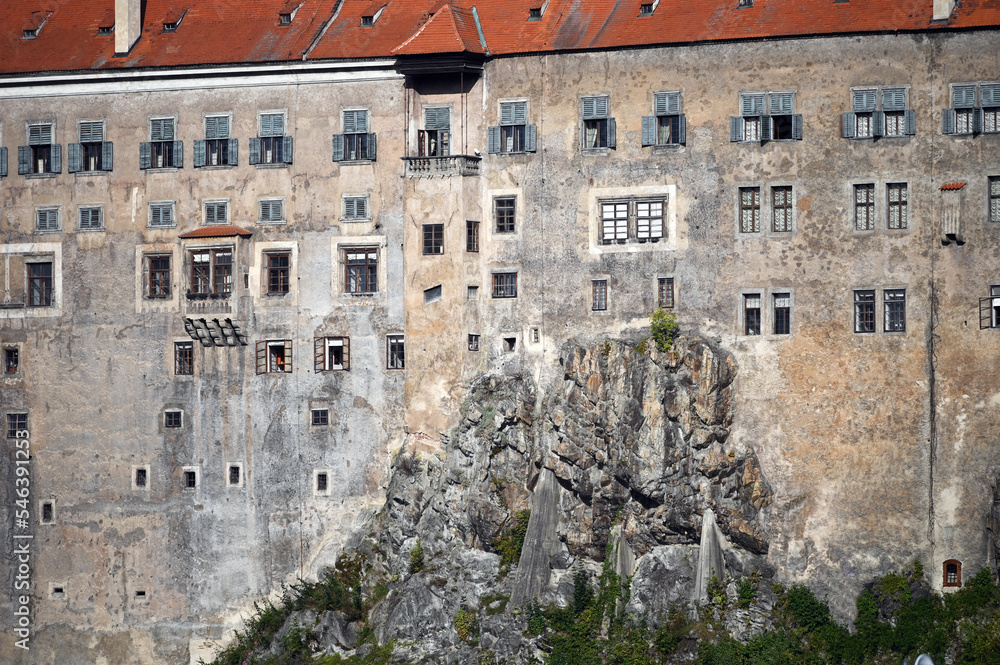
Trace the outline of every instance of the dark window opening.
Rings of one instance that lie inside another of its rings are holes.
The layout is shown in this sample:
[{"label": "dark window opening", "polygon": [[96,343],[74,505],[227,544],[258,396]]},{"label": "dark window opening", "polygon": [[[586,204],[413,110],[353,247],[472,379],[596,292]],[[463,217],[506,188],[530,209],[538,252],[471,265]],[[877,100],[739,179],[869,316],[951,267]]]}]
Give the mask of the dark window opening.
[{"label": "dark window opening", "polygon": [[761,298],[759,294],[746,294],[744,297],[744,334],[753,336],[761,334]]},{"label": "dark window opening", "polygon": [[50,262],[41,262],[28,264],[29,298],[29,306],[34,306],[39,307],[52,305],[53,275],[53,264]]},{"label": "dark window opening", "polygon": [[503,350],[506,352],[511,352],[515,351],[516,347],[516,337],[503,337]]},{"label": "dark window opening", "polygon": [[286,26],[292,23],[292,13],[279,13],[279,25]]},{"label": "dark window opening", "polygon": [[657,145],[663,145],[680,144],[680,115],[666,115],[657,117]]},{"label": "dark window opening", "polygon": [[529,16],[528,20],[541,20],[542,16],[542,10],[541,6],[536,8],[529,8]]},{"label": "dark window opening", "polygon": [[790,293],[777,293],[773,294],[774,308],[774,335],[786,335],[790,334]]},{"label": "dark window opening", "polygon": [[175,356],[175,368],[174,366],[175,375],[193,375],[193,342],[175,342],[174,346]]},{"label": "dark window opening", "polygon": [[328,409],[314,409],[310,412],[312,417],[311,424],[314,426],[325,426],[329,424],[329,413]]},{"label": "dark window opening", "polygon": [[184,487],[187,489],[191,489],[196,488],[197,484],[197,475],[196,471],[192,470],[185,470],[183,476],[184,474]]},{"label": "dark window opening", "polygon": [[374,23],[374,18],[373,14],[368,16],[361,16],[361,26],[366,27],[372,26]]},{"label": "dark window opening", "polygon": [[64,597],[65,593],[64,588],[65,587],[57,586],[52,588],[52,596],[55,598],[59,598]]},{"label": "dark window opening", "polygon": [[353,248],[344,250],[345,270],[345,292],[353,294],[367,294],[377,292],[377,280],[378,256],[376,248]]},{"label": "dark window opening", "polygon": [[138,488],[144,488],[147,486],[148,476],[148,470],[144,468],[140,468],[135,470],[135,486]]},{"label": "dark window opening", "polygon": [[526,125],[513,125],[511,126],[501,126],[500,130],[501,148],[501,152],[525,152]]},{"label": "dark window opening", "polygon": [[7,414],[7,438],[18,438],[18,433],[27,431],[27,413],[21,413],[19,414]]},{"label": "dark window opening", "polygon": [[905,289],[892,289],[883,291],[884,311],[884,332],[905,332],[906,328],[905,323]]},{"label": "dark window opening", "polygon": [[467,301],[473,302],[478,300],[479,286],[467,286]]},{"label": "dark window opening", "polygon": [[278,136],[276,137],[260,137],[260,164],[279,164],[284,163],[284,136]]},{"label": "dark window opening", "polygon": [[292,339],[282,340],[264,340],[256,342],[256,374],[273,373],[289,373],[293,372],[292,361]]},{"label": "dark window opening", "polygon": [[5,373],[12,374],[17,372],[19,368],[19,349],[15,347],[4,348],[4,369]]},{"label": "dark window opening", "polygon": [[443,254],[443,224],[423,224],[423,255]]},{"label": "dark window opening", "polygon": [[389,335],[387,338],[387,369],[405,369],[405,356],[404,335]]},{"label": "dark window opening", "polygon": [[653,3],[644,3],[640,5],[640,11],[638,15],[643,16],[653,15]]},{"label": "dark window opening", "polygon": [[238,465],[229,465],[228,480],[230,486],[238,486],[241,481],[241,467]]},{"label": "dark window opening", "polygon": [[589,119],[584,121],[584,148],[589,149],[608,148],[608,120],[606,119]]},{"label": "dark window opening", "polygon": [[145,600],[146,598],[146,591],[142,590],[139,590],[135,592],[135,598],[138,600]]},{"label": "dark window opening", "polygon": [[674,306],[674,283],[673,278],[658,278],[657,283],[657,308],[672,309]]},{"label": "dark window opening", "polygon": [[54,504],[50,501],[43,501],[42,506],[41,522],[44,524],[52,523],[54,519]]},{"label": "dark window opening", "polygon": [[515,213],[516,199],[512,197],[510,198],[499,198],[495,200],[495,207],[496,233],[511,233],[515,231]]},{"label": "dark window opening", "polygon": [[316,474],[316,492],[324,492],[328,491],[328,474],[325,472],[321,472]]},{"label": "dark window opening", "polygon": [[773,140],[788,140],[793,138],[792,129],[792,115],[771,115],[772,126],[771,131]]},{"label": "dark window opening", "polygon": [[480,221],[467,220],[466,249],[467,252],[479,252]]},{"label": "dark window opening", "polygon": [[962,583],[961,562],[954,560],[949,560],[944,562],[943,566],[944,570],[943,581],[943,586],[948,587],[960,587]]},{"label": "dark window opening", "polygon": [[150,298],[169,298],[171,294],[171,256],[150,256],[148,259],[148,283],[147,296]]},{"label": "dark window opening", "polygon": [[424,157],[445,156],[450,155],[450,136],[448,131],[444,130],[419,130],[418,135],[418,156]]},{"label": "dark window opening", "polygon": [[481,338],[479,334],[468,334],[468,350],[474,352],[480,351],[480,342]]},{"label": "dark window opening", "polygon": [[607,280],[592,280],[592,311],[607,311]]},{"label": "dark window opening", "polygon": [[870,333],[875,332],[875,290],[854,290],[854,333]]},{"label": "dark window opening", "polygon": [[443,297],[441,285],[437,285],[428,289],[424,290],[424,303],[425,305],[440,301]]},{"label": "dark window opening", "polygon": [[267,254],[267,282],[268,286],[267,291],[270,294],[285,294],[289,292],[290,265],[290,254],[284,253],[279,254]]},{"label": "dark window opening", "polygon": [[345,370],[350,370],[350,337],[323,337],[314,339],[314,372]]},{"label": "dark window opening", "polygon": [[492,276],[492,294],[494,298],[517,298],[517,272],[509,272],[507,273],[494,273]]},{"label": "dark window opening", "polygon": [[178,428],[182,426],[182,412],[178,411],[166,411],[164,414],[164,426],[168,428]]}]

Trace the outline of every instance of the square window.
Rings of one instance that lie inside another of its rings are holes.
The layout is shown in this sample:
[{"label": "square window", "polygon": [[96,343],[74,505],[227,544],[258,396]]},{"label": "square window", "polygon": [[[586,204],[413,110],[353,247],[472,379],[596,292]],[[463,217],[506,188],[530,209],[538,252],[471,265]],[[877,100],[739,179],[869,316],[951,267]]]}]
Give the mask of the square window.
[{"label": "square window", "polygon": [[480,222],[478,221],[467,220],[466,249],[467,252],[479,252]]},{"label": "square window", "polygon": [[592,280],[592,311],[607,311],[607,287],[608,283],[606,279],[599,280]]},{"label": "square window", "polygon": [[146,255],[145,260],[146,266],[146,298],[165,299],[171,297],[171,255]]},{"label": "square window", "polygon": [[57,231],[61,229],[60,218],[60,209],[57,207],[52,207],[48,208],[36,208],[36,231]]},{"label": "square window", "polygon": [[205,215],[204,224],[225,224],[229,222],[228,209],[228,202],[224,201],[214,201],[212,202],[206,202],[204,206]]},{"label": "square window", "polygon": [[273,373],[292,373],[292,340],[286,339],[284,340],[277,340],[257,341],[256,346],[256,374]]},{"label": "square window", "polygon": [[443,295],[442,290],[442,285],[437,285],[423,291],[424,303],[426,305],[442,300]]},{"label": "square window", "polygon": [[344,197],[344,220],[369,220],[368,207],[368,196]]},{"label": "square window", "polygon": [[478,301],[479,287],[471,285],[467,287],[467,301],[471,302]]},{"label": "square window", "polygon": [[871,333],[875,332],[875,290],[854,290],[854,333]]},{"label": "square window", "polygon": [[284,221],[284,199],[261,199],[259,202],[259,221],[262,223],[280,223]]},{"label": "square window", "polygon": [[18,372],[19,368],[19,347],[6,347],[4,350],[4,373],[9,374],[14,374]]},{"label": "square window", "polygon": [[506,352],[512,352],[516,350],[517,341],[516,337],[503,337],[503,350]]},{"label": "square window", "polygon": [[479,334],[468,334],[468,350],[472,352],[476,352],[480,351],[480,342],[481,338]]},{"label": "square window", "polygon": [[772,187],[772,232],[788,232],[792,231],[792,186]]},{"label": "square window", "polygon": [[786,335],[790,334],[790,320],[791,298],[790,293],[775,293],[772,295],[773,301],[773,333],[776,335]]},{"label": "square window", "polygon": [[164,427],[169,428],[180,428],[182,425],[182,411],[164,411]]},{"label": "square window", "polygon": [[80,230],[102,230],[104,226],[103,219],[103,208],[100,206],[79,207],[79,226]]},{"label": "square window", "polygon": [[176,225],[174,215],[174,206],[173,202],[158,202],[149,204],[149,218],[148,227],[172,227]]},{"label": "square window", "polygon": [[905,303],[905,289],[888,289],[883,291],[884,317],[884,332],[905,332],[906,328]]},{"label": "square window", "polygon": [[760,187],[743,187],[739,188],[740,204],[740,233],[760,233]]},{"label": "square window", "polygon": [[329,423],[329,413],[328,409],[311,409],[311,424],[314,426],[327,426]]},{"label": "square window", "polygon": [[387,335],[387,351],[386,355],[387,363],[387,369],[405,369],[405,356],[404,335]]},{"label": "square window", "polygon": [[492,294],[493,298],[517,298],[517,272],[502,272],[492,274]]},{"label": "square window", "polygon": [[323,337],[314,339],[314,372],[350,370],[350,337]]},{"label": "square window", "polygon": [[372,294],[378,291],[377,283],[378,263],[378,249],[374,247],[342,248],[342,254],[345,267],[345,292],[358,295]]},{"label": "square window", "polygon": [[7,438],[24,438],[27,434],[27,413],[12,413],[7,415]]},{"label": "square window", "polygon": [[761,334],[761,298],[760,294],[746,294],[743,296],[744,322],[744,334],[754,336]]},{"label": "square window", "polygon": [[495,227],[496,233],[513,233],[515,230],[515,216],[516,197],[503,197],[494,200],[495,222]]},{"label": "square window", "polygon": [[443,254],[443,224],[423,224],[423,254],[428,255]]},{"label": "square window", "polygon": [[904,229],[908,228],[908,216],[907,185],[904,183],[892,183],[887,185],[888,219],[888,229]]},{"label": "square window", "polygon": [[674,282],[673,278],[657,278],[657,308],[672,309],[674,306]]},{"label": "square window", "polygon": [[188,342],[174,342],[174,374],[180,376],[189,375],[193,375],[193,342]]},{"label": "square window", "polygon": [[191,281],[187,297],[227,296],[232,292],[233,282],[232,248],[220,248],[193,251],[189,253],[191,265]]},{"label": "square window", "polygon": [[854,185],[854,204],[855,230],[862,231],[871,230],[875,230],[875,209],[874,184],[862,184],[860,185]]},{"label": "square window", "polygon": [[290,267],[291,257],[290,253],[285,252],[265,253],[266,261],[266,272],[267,294],[272,295],[284,295],[290,292]]}]

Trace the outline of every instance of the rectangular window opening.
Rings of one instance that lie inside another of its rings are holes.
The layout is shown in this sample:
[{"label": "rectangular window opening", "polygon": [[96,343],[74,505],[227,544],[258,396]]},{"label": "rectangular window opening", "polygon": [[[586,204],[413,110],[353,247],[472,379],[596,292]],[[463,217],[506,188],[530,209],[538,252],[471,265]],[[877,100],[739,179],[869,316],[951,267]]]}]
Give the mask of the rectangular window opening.
[{"label": "rectangular window opening", "polygon": [[761,334],[761,298],[760,294],[747,294],[743,296],[744,304],[744,334],[752,336],[756,336]]},{"label": "rectangular window opening", "polygon": [[54,523],[54,503],[51,501],[43,501],[41,507],[41,523],[46,524]]},{"label": "rectangular window opening", "polygon": [[479,252],[480,240],[480,221],[467,220],[466,237],[466,252]]},{"label": "rectangular window opening", "polygon": [[871,333],[875,332],[875,290],[854,290],[854,333]]},{"label": "rectangular window opening", "polygon": [[495,198],[494,205],[496,226],[495,224],[496,233],[513,233],[515,230],[515,213],[516,199],[513,197]]},{"label": "rectangular window opening", "polygon": [[740,233],[760,233],[760,187],[743,187],[739,188],[740,204]]},{"label": "rectangular window opening", "polygon": [[405,356],[404,335],[387,335],[387,369],[405,369]]},{"label": "rectangular window opening", "polygon": [[775,293],[773,296],[773,333],[776,335],[786,335],[790,334],[790,325],[791,297],[789,293]]},{"label": "rectangular window opening", "polygon": [[423,224],[423,246],[422,250],[424,255],[438,255],[443,254],[444,234],[443,235],[444,224]]},{"label": "rectangular window opening", "polygon": [[377,292],[378,250],[374,247],[360,247],[342,249],[345,268],[345,292],[357,295],[373,294]]},{"label": "rectangular window opening", "polygon": [[18,372],[19,368],[19,347],[6,347],[4,350],[4,372],[7,374],[14,374]]},{"label": "rectangular window opening", "polygon": [[13,439],[18,437],[18,432],[27,431],[27,413],[13,413],[7,415],[7,438]]},{"label": "rectangular window opening", "polygon": [[476,352],[480,351],[480,344],[481,336],[478,334],[468,334],[468,350],[471,352]]},{"label": "rectangular window opening", "polygon": [[227,481],[229,486],[240,486],[242,480],[241,476],[243,471],[239,465],[230,465],[228,469],[228,476]]},{"label": "rectangular window opening", "polygon": [[517,298],[517,272],[504,272],[502,273],[494,273],[492,276],[492,294],[493,298]]},{"label": "rectangular window opening", "polygon": [[657,278],[657,308],[672,309],[674,306],[674,282],[673,278]]},{"label": "rectangular window opening", "polygon": [[854,190],[855,230],[862,231],[875,230],[875,209],[874,184],[862,184],[860,185],[854,185]]},{"label": "rectangular window opening", "polygon": [[311,424],[314,426],[327,426],[329,423],[329,409],[311,409]]},{"label": "rectangular window opening", "polygon": [[884,332],[905,332],[906,328],[905,303],[905,289],[888,289],[883,291],[884,317]]},{"label": "rectangular window opening", "polygon": [[600,280],[592,280],[592,311],[607,311],[607,286],[608,282],[605,278]]},{"label": "rectangular window opening", "polygon": [[164,411],[164,427],[169,428],[180,428],[182,425],[182,411]]}]

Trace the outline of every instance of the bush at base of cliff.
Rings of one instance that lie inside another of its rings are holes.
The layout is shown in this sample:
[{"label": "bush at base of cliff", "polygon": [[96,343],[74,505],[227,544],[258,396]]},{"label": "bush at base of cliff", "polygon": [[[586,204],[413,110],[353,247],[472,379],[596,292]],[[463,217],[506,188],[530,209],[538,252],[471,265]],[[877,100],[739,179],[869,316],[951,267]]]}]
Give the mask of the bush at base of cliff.
[{"label": "bush at base of cliff", "polygon": [[672,310],[660,308],[649,314],[651,332],[652,336],[655,341],[659,351],[665,352],[670,350],[679,331],[676,315]]}]

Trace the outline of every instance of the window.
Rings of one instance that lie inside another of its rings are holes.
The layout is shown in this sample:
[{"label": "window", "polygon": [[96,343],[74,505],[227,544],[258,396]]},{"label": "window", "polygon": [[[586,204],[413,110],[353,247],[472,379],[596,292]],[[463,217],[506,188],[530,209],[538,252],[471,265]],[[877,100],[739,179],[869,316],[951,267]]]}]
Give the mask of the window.
[{"label": "window", "polygon": [[673,278],[657,278],[657,308],[672,309],[674,306],[674,282]]},{"label": "window", "polygon": [[387,369],[405,369],[405,358],[404,335],[387,335],[387,351],[386,355],[387,365]]},{"label": "window", "polygon": [[529,333],[531,342],[536,344],[540,342],[540,329],[537,327],[531,327]]},{"label": "window", "polygon": [[488,127],[488,152],[492,154],[503,153],[533,152],[536,150],[537,136],[536,124],[527,124],[527,101],[522,101],[500,102],[500,125]]},{"label": "window", "polygon": [[329,413],[328,409],[311,409],[311,426],[327,426],[329,423]]},{"label": "window", "polygon": [[242,464],[231,464],[228,466],[227,485],[231,487],[241,487],[243,483],[242,476]]},{"label": "window", "polygon": [[146,467],[139,467],[134,469],[133,478],[133,487],[139,489],[144,489],[148,487],[149,473],[149,469]]},{"label": "window", "polygon": [[53,298],[53,262],[36,262],[27,264],[28,281],[29,291],[28,306],[36,307],[51,306]]},{"label": "window", "polygon": [[81,121],[79,125],[79,143],[69,143],[68,148],[68,173],[111,171],[113,164],[113,146],[111,142],[105,140],[103,121]]},{"label": "window", "polygon": [[292,340],[286,339],[284,340],[277,340],[257,341],[256,346],[256,374],[273,373],[292,373]]},{"label": "window", "polygon": [[591,280],[592,290],[592,311],[607,311],[607,286],[608,282],[605,278],[600,280]]},{"label": "window", "polygon": [[18,438],[18,433],[27,430],[27,413],[12,413],[7,415],[7,438]]},{"label": "window", "polygon": [[740,202],[739,206],[740,212],[740,233],[760,233],[760,187],[743,187],[739,188]]},{"label": "window", "polygon": [[[997,122],[998,116],[997,112],[1000,105],[1000,84],[973,84],[952,85],[952,108],[943,109],[942,122],[942,133],[962,135],[977,134],[984,131],[995,132],[1000,131]],[[988,117],[989,130],[984,125]],[[977,89],[979,94],[977,104]]]},{"label": "window", "polygon": [[988,180],[989,218],[990,222],[1000,222],[1000,176],[990,176]]},{"label": "window", "polygon": [[325,494],[329,493],[329,476],[328,472],[322,471],[317,471],[315,474],[315,490],[317,494]]},{"label": "window", "polygon": [[338,162],[345,161],[376,160],[376,135],[369,132],[369,114],[367,110],[348,110],[343,112],[343,134],[333,135],[333,161]]},{"label": "window", "polygon": [[437,285],[424,290],[423,297],[424,305],[431,304],[442,300],[443,295],[442,290],[442,285]]},{"label": "window", "polygon": [[854,333],[871,333],[875,332],[875,290],[854,290]]},{"label": "window", "polygon": [[225,296],[231,293],[233,284],[232,279],[232,260],[233,250],[229,248],[197,250],[190,252],[191,268],[191,280],[190,287],[188,292],[189,296]]},{"label": "window", "polygon": [[149,204],[149,221],[148,225],[151,227],[172,227],[176,225],[174,218],[174,202],[156,202]]},{"label": "window", "polygon": [[906,229],[908,226],[907,185],[904,183],[889,183],[887,187],[888,219],[888,229]]},{"label": "window", "polygon": [[424,129],[418,131],[418,156],[425,157],[446,156],[450,154],[450,109],[446,107],[424,108]]},{"label": "window", "polygon": [[179,168],[183,166],[183,142],[174,140],[174,118],[154,118],[149,121],[150,131],[150,141],[140,143],[140,169],[161,168]]},{"label": "window", "polygon": [[284,222],[283,207],[284,199],[261,199],[258,206],[259,212],[259,221],[262,223],[279,223]]},{"label": "window", "polygon": [[57,231],[61,229],[60,218],[60,209],[57,207],[49,208],[36,208],[36,231]]},{"label": "window", "polygon": [[740,116],[730,118],[730,139],[734,142],[764,142],[774,140],[801,140],[803,136],[803,123],[801,114],[794,114],[794,101],[795,93],[790,91],[764,93],[740,93]]},{"label": "window", "polygon": [[875,230],[875,211],[874,184],[861,184],[859,185],[854,185],[854,208],[855,230],[862,231],[871,230]]},{"label": "window", "polygon": [[517,272],[502,272],[492,274],[492,292],[493,298],[517,298]]},{"label": "window", "polygon": [[179,376],[188,375],[193,375],[193,342],[174,342],[174,373]]},{"label": "window", "polygon": [[314,372],[350,370],[350,337],[321,337],[314,339]]},{"label": "window", "polygon": [[961,562],[953,559],[943,562],[943,587],[960,587],[962,578],[961,575]]},{"label": "window", "polygon": [[503,345],[503,350],[506,352],[514,352],[516,349],[517,341],[517,337],[502,337]]},{"label": "window", "polygon": [[34,124],[28,126],[28,145],[18,147],[18,171],[20,175],[55,173],[61,173],[62,169],[61,156],[61,146],[53,143],[53,124]]},{"label": "window", "polygon": [[658,0],[656,0],[653,2],[640,4],[639,16],[648,16],[652,15],[655,10]]},{"label": "window", "polygon": [[164,428],[178,428],[182,427],[182,411],[164,411]]},{"label": "window", "polygon": [[147,255],[145,258],[147,275],[146,292],[146,297],[157,299],[169,298],[171,294],[171,255]]},{"label": "window", "polygon": [[349,196],[344,198],[344,220],[369,220],[368,207],[369,209],[367,196]]},{"label": "window", "polygon": [[516,197],[501,197],[494,199],[494,210],[496,225],[495,224],[496,233],[512,233],[515,231],[516,209]]},{"label": "window", "polygon": [[884,317],[884,332],[905,332],[906,328],[905,321],[905,289],[887,289],[883,291]]},{"label": "window", "polygon": [[50,500],[42,501],[41,506],[41,515],[40,522],[43,524],[50,524],[54,522],[54,502]]},{"label": "window", "polygon": [[101,230],[104,228],[103,217],[103,208],[100,206],[86,206],[79,208],[79,228],[81,231],[90,230]]},{"label": "window", "polygon": [[780,186],[778,187],[772,187],[772,231],[777,233],[782,232],[788,232],[792,231],[792,186]]},{"label": "window", "polygon": [[991,285],[989,288],[989,296],[985,298],[980,298],[980,329],[992,328],[996,328],[1000,327],[1000,285]]},{"label": "window", "polygon": [[16,347],[6,347],[4,350],[4,372],[8,374],[13,374],[18,372],[19,366],[19,349]]},{"label": "window", "polygon": [[666,199],[628,199],[624,200],[600,201],[601,225],[600,231],[601,245],[624,244],[630,241],[637,242],[657,242],[665,236],[664,221],[664,212],[666,208]]},{"label": "window", "polygon": [[478,301],[479,286],[467,286],[467,301],[471,302]]},{"label": "window", "polygon": [[478,221],[467,220],[466,237],[466,252],[479,252],[480,222]]},{"label": "window", "polygon": [[286,26],[291,25],[293,17],[291,13],[279,13],[279,26]]},{"label": "window", "polygon": [[204,224],[227,224],[229,219],[228,210],[228,201],[209,201],[204,204],[205,215],[204,220]]},{"label": "window", "polygon": [[343,250],[345,269],[345,292],[353,294],[369,294],[377,292],[378,248],[348,248]]},{"label": "window", "polygon": [[443,254],[443,224],[423,224],[423,255]]},{"label": "window", "polygon": [[772,293],[773,307],[773,333],[776,335],[786,335],[790,334],[790,321],[791,299],[790,293]]},{"label": "window", "polygon": [[542,19],[543,13],[543,7],[533,7],[529,9],[529,14],[528,21],[538,21]]},{"label": "window", "polygon": [[198,486],[198,477],[197,470],[192,468],[187,468],[183,470],[183,485],[184,489],[196,489]]},{"label": "window", "polygon": [[267,278],[267,293],[270,295],[283,295],[289,293],[290,263],[291,259],[291,255],[286,252],[265,254]]},{"label": "window", "polygon": [[281,113],[262,113],[259,117],[259,137],[253,137],[249,139],[249,161],[250,165],[271,164],[290,164],[292,160],[292,136],[285,136],[285,115]]},{"label": "window", "polygon": [[238,139],[229,138],[229,116],[206,116],[205,121],[205,140],[195,140],[194,155],[194,167],[217,166],[235,166],[238,161]]},{"label": "window", "polygon": [[744,316],[744,333],[747,335],[761,335],[761,298],[760,294],[746,294],[743,296],[744,304],[743,310]]},{"label": "window", "polygon": [[686,117],[681,112],[681,105],[680,92],[656,92],[653,99],[654,115],[642,117],[641,145],[645,146],[682,144],[686,143]]},{"label": "window", "polygon": [[852,111],[842,115],[841,128],[843,138],[864,139],[886,137],[901,137],[915,134],[915,112],[911,109],[907,109],[907,90],[903,88],[888,88],[877,88],[856,89],[851,91]]},{"label": "window", "polygon": [[616,124],[614,118],[609,117],[609,96],[592,96],[581,98],[583,127],[583,149],[616,148]]},{"label": "window", "polygon": [[471,352],[479,352],[481,347],[481,336],[478,334],[468,334],[468,350]]}]

